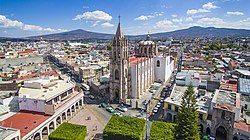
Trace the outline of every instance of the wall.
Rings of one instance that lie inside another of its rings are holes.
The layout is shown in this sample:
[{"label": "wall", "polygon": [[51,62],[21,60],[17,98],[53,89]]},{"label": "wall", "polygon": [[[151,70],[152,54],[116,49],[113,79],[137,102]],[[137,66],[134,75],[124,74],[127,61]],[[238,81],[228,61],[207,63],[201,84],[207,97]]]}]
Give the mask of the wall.
[{"label": "wall", "polygon": [[20,98],[19,96],[19,106],[20,110],[25,110],[39,112],[45,112],[45,101],[43,100],[34,99],[26,98]]}]

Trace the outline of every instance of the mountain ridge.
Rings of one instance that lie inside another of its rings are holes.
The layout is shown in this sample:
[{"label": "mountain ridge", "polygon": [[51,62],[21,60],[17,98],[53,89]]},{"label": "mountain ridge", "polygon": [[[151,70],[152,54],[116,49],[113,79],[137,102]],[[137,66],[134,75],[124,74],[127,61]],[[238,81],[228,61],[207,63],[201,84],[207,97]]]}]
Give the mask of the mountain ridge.
[{"label": "mountain ridge", "polygon": [[[187,38],[202,37],[221,37],[219,38],[228,37],[250,37],[250,30],[244,29],[223,28],[209,27],[208,27],[195,26],[184,29],[183,29],[167,32],[163,32],[150,34],[150,36],[154,39],[165,39],[171,37],[178,38],[182,38],[189,37]],[[77,29],[75,30],[59,33],[57,33],[45,35],[33,36],[22,38],[20,39],[39,40],[109,40],[113,38],[114,34],[102,33],[88,31],[81,29]],[[144,39],[146,36],[146,34],[142,35],[126,35],[129,39],[134,40]],[[0,37],[0,39],[3,38],[5,37]]]}]

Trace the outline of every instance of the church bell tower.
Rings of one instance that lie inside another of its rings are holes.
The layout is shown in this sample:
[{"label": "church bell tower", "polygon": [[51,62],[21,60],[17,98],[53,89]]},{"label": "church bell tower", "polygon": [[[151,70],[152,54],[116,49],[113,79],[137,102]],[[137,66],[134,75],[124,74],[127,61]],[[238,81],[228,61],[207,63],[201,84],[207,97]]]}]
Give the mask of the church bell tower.
[{"label": "church bell tower", "polygon": [[122,102],[125,103],[128,95],[128,70],[129,66],[128,45],[128,41],[125,37],[122,32],[120,21],[119,19],[119,22],[116,33],[113,39],[112,43],[112,47],[110,55],[110,100],[111,102],[122,103]]}]

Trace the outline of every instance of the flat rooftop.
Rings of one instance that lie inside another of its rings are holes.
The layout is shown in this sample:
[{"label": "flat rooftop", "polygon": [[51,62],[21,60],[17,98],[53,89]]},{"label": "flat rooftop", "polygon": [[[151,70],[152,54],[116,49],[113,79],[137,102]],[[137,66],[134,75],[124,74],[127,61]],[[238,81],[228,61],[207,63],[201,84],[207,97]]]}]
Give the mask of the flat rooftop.
[{"label": "flat rooftop", "polygon": [[1,140],[4,139],[10,135],[17,132],[18,130],[17,129],[9,128],[4,127],[0,126],[0,138]]},{"label": "flat rooftop", "polygon": [[[210,92],[205,91],[207,90],[201,90],[196,88],[198,87],[194,87],[195,94],[196,93],[197,93],[201,96],[197,97],[197,99],[198,111],[201,112],[206,113],[208,111],[209,105],[211,100],[208,99],[210,98],[212,93]],[[171,93],[170,97],[166,98],[165,101],[166,102],[177,105],[177,106],[181,106],[182,98],[184,95],[184,94],[188,87],[186,86],[181,86],[175,85]]]},{"label": "flat rooftop", "polygon": [[250,95],[250,79],[240,78],[239,77],[238,84],[239,88],[238,86],[238,92],[241,93],[245,94]]},{"label": "flat rooftop", "polygon": [[[74,83],[73,83],[69,81],[68,82],[63,80],[56,80],[52,82],[45,80],[47,81],[42,81],[46,84],[39,88],[25,87],[21,87],[19,91],[19,96],[20,98],[24,97],[29,98],[42,100],[46,100],[47,101],[70,89],[75,87]],[[34,81],[35,82],[42,82],[40,81]],[[28,81],[31,83],[32,81]]]},{"label": "flat rooftop", "polygon": [[236,108],[240,108],[240,95],[238,93],[224,90],[216,90],[212,101],[215,105],[216,108],[218,108],[226,110],[233,112],[234,112]]},{"label": "flat rooftop", "polygon": [[0,121],[0,126],[17,129],[21,130],[20,131],[21,137],[23,137],[27,134],[33,130],[45,121],[51,116],[47,115],[46,115],[42,113],[41,113],[26,111],[21,111],[2,121]]}]

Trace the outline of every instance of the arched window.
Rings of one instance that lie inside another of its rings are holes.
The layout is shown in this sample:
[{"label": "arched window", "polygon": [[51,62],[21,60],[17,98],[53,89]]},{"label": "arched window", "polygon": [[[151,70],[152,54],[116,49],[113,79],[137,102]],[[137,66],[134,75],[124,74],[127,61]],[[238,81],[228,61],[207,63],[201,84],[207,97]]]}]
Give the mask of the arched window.
[{"label": "arched window", "polygon": [[115,73],[115,80],[119,80],[119,72],[116,68]]},{"label": "arched window", "polygon": [[223,119],[225,119],[225,111],[223,109],[221,117]]},{"label": "arched window", "polygon": [[156,63],[157,67],[160,67],[160,62],[161,61],[157,60],[157,65]]}]

